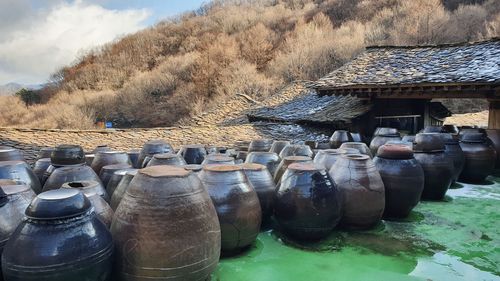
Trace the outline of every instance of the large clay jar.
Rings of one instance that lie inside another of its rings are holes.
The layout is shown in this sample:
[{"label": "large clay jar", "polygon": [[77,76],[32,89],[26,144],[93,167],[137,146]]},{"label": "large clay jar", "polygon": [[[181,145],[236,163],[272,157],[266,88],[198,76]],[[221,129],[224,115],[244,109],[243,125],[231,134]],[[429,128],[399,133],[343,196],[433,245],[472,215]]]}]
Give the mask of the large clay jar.
[{"label": "large clay jar", "polygon": [[137,166],[134,166],[134,168],[141,168],[145,167],[148,163],[147,163],[151,158],[154,154],[167,153],[174,153],[174,151],[173,147],[169,144],[162,140],[152,140],[145,143],[140,152],[137,162]]},{"label": "large clay jar", "polygon": [[136,168],[137,169],[139,164],[138,161],[141,150],[139,149],[132,149],[128,151],[127,152],[127,153],[131,162],[132,167]]},{"label": "large clay jar", "polygon": [[424,171],[424,189],[421,198],[429,200],[442,200],[445,194],[452,182],[454,168],[452,159],[446,156],[444,143],[439,134],[431,133],[424,133],[420,134],[417,134],[414,147],[414,157],[421,165]]},{"label": "large clay jar", "polygon": [[342,130],[336,130],[330,138],[329,140],[330,146],[330,148],[335,149],[340,148],[340,146],[344,143],[349,142],[353,142],[353,140],[352,136],[348,131]]},{"label": "large clay jar", "polygon": [[275,217],[285,233],[299,239],[319,239],[328,235],[341,219],[342,213],[342,195],[334,182],[325,169],[319,167],[311,163],[293,163],[288,167],[278,188],[275,204]]},{"label": "large clay jar", "polygon": [[262,215],[259,200],[256,192],[249,184],[242,170],[242,168],[236,165],[208,165],[203,167],[203,171],[198,175],[209,194],[216,209],[221,229],[221,242],[222,252],[227,255],[238,253],[242,249],[252,244],[255,240],[260,230],[261,221]]},{"label": "large clay jar", "polygon": [[138,171],[137,175],[133,179],[115,213],[111,229],[115,241],[117,252],[117,262],[116,273],[119,280],[206,280],[219,262],[221,233],[215,209],[207,193],[198,178],[189,171],[177,166],[151,166]]},{"label": "large clay jar", "polygon": [[265,165],[258,164],[252,163],[245,163],[241,165],[241,166],[245,175],[248,180],[250,184],[256,192],[259,200],[262,213],[262,220],[268,219],[272,215],[273,209],[273,204],[276,187],[271,174]]},{"label": "large clay jar", "polygon": [[74,165],[81,164],[85,163],[85,155],[83,150],[80,146],[76,145],[70,145],[64,144],[56,147],[52,152],[50,157],[52,165],[57,167],[69,165]]},{"label": "large clay jar", "polygon": [[376,155],[377,152],[379,147],[385,144],[390,141],[400,141],[401,139],[400,135],[397,129],[391,128],[377,128],[376,133],[370,143],[370,149],[372,153],[372,155]]},{"label": "large clay jar", "polygon": [[113,175],[116,171],[127,169],[132,169],[131,165],[121,163],[123,164],[117,164],[107,165],[103,167],[102,168],[99,177],[101,179],[103,186],[107,187],[110,180]]},{"label": "large clay jar", "polygon": [[373,161],[376,167],[379,172],[385,187],[385,207],[384,216],[391,218],[402,218],[407,217],[413,208],[417,205],[420,200],[422,192],[424,188],[424,172],[422,167],[413,156],[413,151],[408,147],[404,145],[391,144],[387,144],[380,147],[377,154]]},{"label": "large clay jar", "polygon": [[255,140],[251,141],[248,147],[248,152],[266,152],[270,151],[273,141],[274,140],[266,139],[257,139],[259,140]]},{"label": "large clay jar", "polygon": [[6,147],[1,147],[0,150],[0,161],[24,161],[24,159],[22,151],[19,150],[14,148]]},{"label": "large clay jar", "polygon": [[33,173],[36,175],[40,182],[42,186],[43,186],[45,182],[44,175],[47,169],[48,169],[51,164],[50,158],[41,158],[36,161],[33,168]]},{"label": "large clay jar", "polygon": [[67,182],[80,181],[96,181],[103,185],[100,179],[93,169],[85,164],[80,164],[76,165],[71,165],[59,167],[55,167],[48,178],[47,178],[43,187],[43,191],[47,191],[61,188],[62,185]]},{"label": "large clay jar", "polygon": [[286,146],[285,146],[279,155],[280,159],[283,159],[288,156],[302,156],[313,157],[313,152],[310,147],[306,145],[291,144]]},{"label": "large clay jar", "polygon": [[250,153],[249,153],[246,159],[245,163],[253,163],[265,165],[271,174],[275,174],[277,168],[280,162],[280,158],[277,153],[269,152],[252,152]]},{"label": "large clay jar", "polygon": [[225,155],[217,154],[211,154],[213,155],[208,155],[202,163],[202,165],[217,164],[235,164],[235,162],[234,158]]},{"label": "large clay jar", "polygon": [[458,179],[458,178],[464,167],[465,163],[465,156],[459,144],[459,141],[450,134],[448,133],[441,133],[441,138],[442,136],[445,146],[445,152],[446,156],[452,160],[454,169],[452,180],[452,183],[455,183]]},{"label": "large clay jar", "polygon": [[493,146],[496,152],[497,157],[496,160],[496,165],[495,163],[496,168],[500,168],[500,130],[498,129],[486,129],[487,134],[488,138],[492,141]]},{"label": "large clay jar", "polygon": [[205,149],[204,145],[198,144],[195,144],[191,145],[186,145],[182,146],[178,153],[178,154],[182,156],[187,164],[202,164],[202,163],[207,155],[206,149]]},{"label": "large clay jar", "polygon": [[372,153],[370,149],[365,143],[359,142],[345,142],[347,143],[343,143],[340,147],[341,149],[345,149],[349,148],[351,149],[355,149],[359,151],[358,153],[362,154],[367,155],[371,158],[373,158],[374,155]]},{"label": "large clay jar", "polygon": [[[14,181],[0,180],[0,257],[5,245],[14,231],[24,218],[24,212],[34,197],[36,196],[32,189],[25,185],[19,185]],[[0,270],[0,280],[3,280],[2,275]]]},{"label": "large clay jar", "polygon": [[112,194],[111,197],[110,205],[113,210],[116,210],[124,195],[129,186],[130,183],[133,178],[137,173],[138,169],[134,169],[132,170],[128,170],[122,178],[121,180]]},{"label": "large clay jar", "polygon": [[340,157],[330,170],[330,174],[342,193],[344,198],[342,223],[345,227],[353,229],[365,229],[370,228],[378,224],[383,214],[385,205],[385,198],[384,185],[380,175],[371,159],[367,155],[357,154],[345,154]]},{"label": "large clay jar", "polygon": [[131,162],[129,158],[127,153],[122,151],[102,151],[104,152],[99,152],[95,154],[95,157],[93,161],[91,166],[94,171],[99,174],[100,174],[102,168],[105,166],[116,164],[126,164],[131,165]]},{"label": "large clay jar", "polygon": [[0,161],[0,179],[9,179],[24,183],[32,189],[36,193],[40,193],[42,189],[39,181],[37,177],[33,172],[27,163],[23,161]]},{"label": "large clay jar", "polygon": [[185,165],[186,163],[183,157],[177,154],[171,153],[160,153],[162,154],[157,154],[153,155],[151,160],[150,160],[146,166],[150,166],[167,165],[172,165],[176,166]]},{"label": "large clay jar", "polygon": [[[137,170],[132,168],[126,168],[128,169],[124,169],[118,170],[114,172],[113,173],[106,186],[106,190],[109,195],[110,199],[111,197],[122,178],[124,177],[127,172],[134,170]],[[108,202],[110,201],[108,200],[107,200]]]},{"label": "large clay jar", "polygon": [[111,224],[113,216],[113,211],[105,199],[107,195],[102,187],[99,182],[93,181],[81,181],[77,182],[69,182],[62,185],[62,188],[72,188],[81,190],[84,194],[90,201],[98,218],[109,228]]},{"label": "large clay jar", "polygon": [[[313,162],[320,167],[324,168],[327,171],[329,171],[335,162],[339,159],[341,155],[346,153],[346,151],[345,150],[337,149],[326,149],[324,150],[319,150],[314,158]],[[359,152],[357,151],[353,154],[358,154]]]},{"label": "large clay jar", "polygon": [[495,166],[497,154],[494,148],[488,144],[483,134],[479,133],[470,133],[462,135],[460,146],[462,149],[465,156],[465,165],[459,177],[460,181],[471,182],[481,182],[485,180],[488,175],[492,174]]},{"label": "large clay jar", "polygon": [[283,158],[278,166],[274,175],[273,176],[274,181],[277,185],[278,184],[289,165],[293,163],[300,162],[311,162],[314,160],[310,157],[304,156],[288,156],[284,158]]},{"label": "large clay jar", "polygon": [[281,151],[282,151],[284,147],[290,144],[290,142],[289,141],[279,140],[275,140],[277,141],[273,141],[272,145],[269,151],[269,152],[273,152],[279,155]]},{"label": "large clay jar", "polygon": [[111,275],[113,248],[113,241],[110,233],[106,226],[97,218],[90,202],[83,193],[75,189],[60,189],[42,193],[33,200],[25,212],[27,219],[20,224],[7,243],[2,256],[2,264],[5,281],[37,280],[42,281],[81,281],[94,280],[101,281],[110,280]]}]

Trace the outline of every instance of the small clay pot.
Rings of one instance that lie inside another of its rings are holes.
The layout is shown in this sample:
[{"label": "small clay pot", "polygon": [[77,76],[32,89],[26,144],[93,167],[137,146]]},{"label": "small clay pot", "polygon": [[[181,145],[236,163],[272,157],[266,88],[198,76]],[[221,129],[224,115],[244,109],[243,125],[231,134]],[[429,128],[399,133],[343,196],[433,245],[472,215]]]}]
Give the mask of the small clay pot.
[{"label": "small clay pot", "polygon": [[290,142],[289,141],[279,140],[275,140],[277,141],[273,141],[272,145],[269,151],[269,152],[273,152],[279,155],[281,151],[282,151],[284,147],[290,144]]},{"label": "small clay pot", "polygon": [[208,155],[202,163],[202,165],[221,164],[235,164],[235,162],[234,158],[225,155],[211,154],[213,155]]},{"label": "small clay pot", "polygon": [[373,155],[371,151],[368,146],[364,143],[360,142],[345,142],[347,143],[343,143],[340,147],[340,149],[344,149],[349,148],[358,150],[358,153],[362,154],[367,155],[371,158],[373,158]]},{"label": "small clay pot", "polygon": [[340,146],[344,143],[349,142],[353,142],[353,139],[351,135],[348,131],[342,130],[336,130],[330,138],[329,142],[330,144],[330,148],[335,149],[340,148]]},{"label": "small clay pot", "polygon": [[131,165],[127,164],[114,164],[112,165],[107,165],[103,167],[102,168],[99,177],[101,179],[103,186],[107,186],[113,175],[116,171],[127,169],[131,169],[132,167]]},{"label": "small clay pot", "polygon": [[313,240],[320,239],[328,235],[339,222],[342,215],[342,196],[335,183],[325,170],[316,166],[312,163],[292,163],[287,169],[283,176],[276,195],[275,208],[275,217],[283,231],[287,234],[296,238],[301,239]]},{"label": "small clay pot", "polygon": [[36,175],[40,182],[43,187],[44,184],[44,174],[50,165],[51,165],[50,158],[41,158],[36,161],[33,168],[33,173]]},{"label": "small clay pot", "polygon": [[251,141],[248,147],[248,152],[266,152],[270,151],[273,141],[274,140],[266,139],[257,139],[259,140],[255,140]]},{"label": "small clay pot", "polygon": [[41,148],[39,152],[37,154],[37,158],[35,159],[39,160],[45,158],[49,158],[51,157],[51,153],[56,149],[53,147],[44,147],[46,148]]},{"label": "small clay pot", "polygon": [[476,183],[484,181],[488,175],[492,175],[495,165],[497,156],[494,148],[488,144],[486,139],[482,133],[468,133],[462,135],[460,146],[465,156],[465,165],[459,177],[460,181]]},{"label": "small clay pot", "polygon": [[127,155],[128,155],[131,162],[132,167],[136,168],[137,170],[139,163],[140,150],[141,151],[140,149],[132,149],[128,151],[127,150]]},{"label": "small clay pot", "polygon": [[206,150],[204,146],[200,144],[196,144],[192,145],[186,145],[182,146],[178,153],[180,155],[183,157],[187,164],[202,164],[207,154]]},{"label": "small clay pot", "polygon": [[105,166],[116,164],[126,164],[131,165],[131,162],[129,158],[127,153],[122,151],[105,151],[103,152],[99,152],[95,154],[95,157],[93,161],[91,166],[94,171],[98,174],[102,173],[101,172],[101,169]]},{"label": "small clay pot", "polygon": [[278,166],[280,162],[280,158],[277,153],[269,152],[250,152],[246,158],[245,164],[246,163],[255,163],[265,165],[271,174],[275,174]]},{"label": "small clay pot", "polygon": [[86,181],[95,181],[99,182],[103,186],[104,186],[98,176],[93,169],[88,166],[84,164],[78,164],[80,165],[64,166],[55,168],[50,172],[50,176],[47,178],[43,187],[43,192],[47,191],[61,188],[62,185],[67,182]]},{"label": "small clay pot", "polygon": [[64,166],[69,165],[76,165],[85,163],[85,155],[83,150],[81,146],[75,145],[68,145],[65,144],[57,146],[52,152],[51,155],[51,164],[56,167]]},{"label": "small clay pot", "polygon": [[150,160],[146,166],[147,166],[170,165],[177,166],[184,165],[186,164],[185,160],[180,155],[172,153],[160,153],[162,154],[157,154],[153,155],[151,160]]},{"label": "small clay pot", "polygon": [[23,161],[0,161],[0,179],[9,179],[26,184],[28,186],[36,193],[40,193],[42,189],[39,181],[37,177],[33,172],[27,163]]},{"label": "small clay pot", "polygon": [[261,209],[262,213],[262,219],[265,220],[271,216],[273,212],[273,204],[276,187],[271,174],[265,165],[258,164],[252,163],[245,163],[241,165],[241,166],[245,175],[248,180],[250,184],[256,192],[259,199]]},{"label": "small clay pot", "polygon": [[304,156],[288,156],[284,158],[283,157],[277,168],[275,173],[273,177],[275,183],[278,184],[289,165],[293,163],[302,162],[311,162],[314,160],[310,157]]},{"label": "small clay pot", "polygon": [[[128,168],[126,169],[118,170],[113,173],[111,177],[106,186],[106,191],[109,195],[109,198],[111,198],[114,192],[121,180],[125,175],[127,173],[130,171],[137,170],[133,168]],[[109,200],[105,200],[108,201],[109,203]]]},{"label": "small clay pot", "polygon": [[146,142],[140,152],[137,162],[137,166],[134,166],[134,168],[142,168],[144,167],[149,163],[145,162],[147,156],[151,157],[155,154],[166,153],[174,153],[174,151],[173,147],[169,144],[162,140],[152,140],[147,142]]},{"label": "small clay pot", "polygon": [[292,144],[285,146],[279,155],[280,159],[283,159],[288,156],[302,156],[313,157],[313,153],[310,147],[306,145],[303,145]]},{"label": "small clay pot", "polygon": [[110,205],[113,210],[116,210],[124,195],[130,183],[133,178],[137,173],[138,169],[131,169],[129,170],[125,170],[126,172],[112,194],[111,197]]},{"label": "small clay pot", "polygon": [[26,159],[24,159],[22,151],[14,148],[7,147],[3,147],[1,148],[0,149],[0,161],[23,161]]}]

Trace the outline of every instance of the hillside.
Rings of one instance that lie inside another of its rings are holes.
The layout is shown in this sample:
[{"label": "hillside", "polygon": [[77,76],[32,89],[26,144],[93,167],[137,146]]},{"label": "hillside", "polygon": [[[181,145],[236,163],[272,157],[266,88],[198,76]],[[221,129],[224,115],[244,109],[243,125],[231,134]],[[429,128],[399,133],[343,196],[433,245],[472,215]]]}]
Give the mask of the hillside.
[{"label": "hillside", "polygon": [[[153,127],[174,125],[211,110],[242,94],[258,102],[264,100],[291,81],[316,79],[347,62],[369,45],[410,45],[479,40],[500,35],[500,0],[324,0],[221,0],[211,2],[197,10],[162,22],[152,27],[90,51],[71,65],[63,68],[52,76],[50,85],[38,91],[43,103],[27,107],[16,97],[1,97],[0,110],[0,126],[15,126],[49,128],[93,128],[96,120],[109,120],[121,127]],[[458,109],[465,107],[453,104]],[[480,105],[476,110],[484,109]]]}]

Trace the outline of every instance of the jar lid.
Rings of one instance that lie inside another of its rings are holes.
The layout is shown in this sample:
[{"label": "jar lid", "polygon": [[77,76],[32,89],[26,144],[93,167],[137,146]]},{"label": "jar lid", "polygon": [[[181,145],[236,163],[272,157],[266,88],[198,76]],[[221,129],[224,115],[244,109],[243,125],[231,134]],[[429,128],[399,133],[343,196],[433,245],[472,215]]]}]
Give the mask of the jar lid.
[{"label": "jar lid", "polygon": [[57,189],[44,192],[36,196],[26,210],[25,213],[28,218],[36,220],[54,220],[72,218],[83,214],[89,211],[91,207],[91,203],[83,193],[76,189]]},{"label": "jar lid", "polygon": [[207,171],[216,172],[231,172],[240,171],[243,169],[239,166],[234,164],[228,164],[226,165],[205,165],[203,168],[203,170]]},{"label": "jar lid", "polygon": [[401,144],[386,144],[379,147],[377,153],[377,157],[388,159],[409,159],[413,158],[413,152],[410,148],[409,146]]},{"label": "jar lid", "polygon": [[75,145],[70,145],[64,144],[58,146],[52,151],[51,156],[51,163],[54,165],[72,165],[85,163],[85,156],[82,147]]}]

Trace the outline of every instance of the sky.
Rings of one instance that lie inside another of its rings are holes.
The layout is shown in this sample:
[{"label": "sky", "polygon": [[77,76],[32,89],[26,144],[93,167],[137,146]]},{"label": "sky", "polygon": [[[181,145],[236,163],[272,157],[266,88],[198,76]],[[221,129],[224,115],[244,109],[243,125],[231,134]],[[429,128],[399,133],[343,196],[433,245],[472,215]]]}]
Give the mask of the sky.
[{"label": "sky", "polygon": [[73,62],[87,50],[104,44],[126,34],[133,33],[146,27],[153,25],[159,21],[186,11],[197,9],[208,0],[51,0],[0,0],[0,85],[13,82],[23,84],[38,84],[47,82],[50,75],[62,67]]}]

